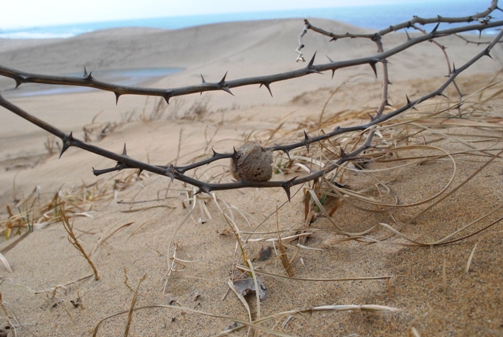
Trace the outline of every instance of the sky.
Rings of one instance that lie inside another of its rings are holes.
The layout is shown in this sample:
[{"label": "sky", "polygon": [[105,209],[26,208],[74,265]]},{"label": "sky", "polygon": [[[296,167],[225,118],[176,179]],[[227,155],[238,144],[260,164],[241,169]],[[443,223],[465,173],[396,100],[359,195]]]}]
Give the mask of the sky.
[{"label": "sky", "polygon": [[[403,2],[403,0],[302,0],[251,0],[245,1],[231,0],[116,0],[10,0],[8,5],[2,4],[0,14],[0,29],[80,23],[160,17],[231,13],[255,11],[268,11],[311,8],[328,8],[342,6],[361,6],[371,4],[390,4]],[[442,0],[442,2],[453,2],[457,0]]]}]

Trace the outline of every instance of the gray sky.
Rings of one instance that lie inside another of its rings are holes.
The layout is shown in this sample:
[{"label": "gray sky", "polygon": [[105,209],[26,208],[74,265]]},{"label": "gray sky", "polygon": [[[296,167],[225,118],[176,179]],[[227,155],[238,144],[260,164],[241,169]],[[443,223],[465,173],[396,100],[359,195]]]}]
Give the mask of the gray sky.
[{"label": "gray sky", "polygon": [[403,2],[403,0],[313,0],[306,1],[296,0],[251,0],[245,1],[231,0],[103,0],[9,0],[9,5],[3,4],[0,13],[0,29],[88,22],[143,18],[175,16],[258,11],[266,11],[311,8],[324,8],[342,6],[356,6],[372,4],[386,4]]}]

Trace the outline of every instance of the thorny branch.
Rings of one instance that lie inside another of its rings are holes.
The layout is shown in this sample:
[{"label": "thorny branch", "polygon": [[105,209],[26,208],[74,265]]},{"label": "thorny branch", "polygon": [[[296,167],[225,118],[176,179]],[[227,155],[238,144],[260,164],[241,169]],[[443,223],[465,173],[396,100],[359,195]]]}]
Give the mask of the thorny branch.
[{"label": "thorny branch", "polygon": [[[6,100],[0,95],[0,105],[23,118],[61,139],[63,144],[60,156],[70,147],[76,147],[116,161],[117,165],[111,168],[92,171],[96,175],[127,169],[140,169],[168,177],[198,187],[198,193],[252,187],[264,188],[275,187],[282,187],[290,199],[290,187],[318,179],[348,161],[358,159],[360,154],[371,147],[374,134],[374,127],[436,96],[444,96],[443,91],[465,70],[484,56],[490,56],[490,51],[503,35],[503,29],[488,46],[459,68],[453,67],[444,83],[437,89],[421,97],[411,101],[408,97],[405,105],[386,114],[382,114],[388,104],[388,88],[389,82],[387,58],[397,54],[415,45],[442,37],[475,30],[481,32],[487,29],[503,26],[503,21],[491,21],[490,13],[495,10],[501,10],[497,5],[497,0],[493,0],[486,11],[468,17],[450,18],[439,17],[427,19],[414,16],[412,20],[382,30],[373,34],[334,34],[312,26],[306,19],[304,29],[299,36],[299,46],[297,50],[301,59],[302,39],[308,29],[330,37],[334,40],[342,38],[367,38],[377,44],[377,54],[361,58],[315,65],[315,54],[306,67],[293,71],[269,75],[232,80],[226,81],[226,73],[219,82],[213,83],[206,82],[202,76],[202,84],[169,89],[155,89],[117,85],[96,80],[85,68],[83,77],[53,76],[27,73],[0,65],[0,75],[14,79],[17,87],[25,83],[39,83],[90,87],[113,92],[117,103],[120,96],[125,94],[159,96],[164,98],[168,103],[171,97],[179,96],[208,91],[222,90],[232,94],[231,88],[257,84],[266,87],[272,96],[270,85],[275,82],[282,81],[330,70],[333,76],[337,69],[366,64],[370,65],[377,76],[377,63],[381,63],[383,68],[383,83],[382,100],[375,114],[368,123],[350,127],[337,127],[328,133],[312,137],[304,132],[304,140],[292,144],[272,146],[266,149],[270,151],[282,151],[289,156],[290,151],[304,146],[309,151],[309,145],[349,132],[360,132],[367,140],[352,152],[346,153],[341,147],[339,159],[318,170],[311,169],[311,174],[285,181],[270,181],[262,182],[241,180],[228,183],[212,183],[200,181],[184,174],[188,171],[221,159],[236,159],[237,153],[218,153],[214,151],[210,158],[185,166],[167,166],[153,165],[128,157],[125,144],[121,155],[87,143],[76,138],[41,120]],[[438,23],[430,32],[414,38],[410,38],[404,43],[385,52],[381,39],[383,35],[405,28],[419,29],[415,24],[429,24]],[[474,22],[478,23],[438,31],[439,23]]]}]

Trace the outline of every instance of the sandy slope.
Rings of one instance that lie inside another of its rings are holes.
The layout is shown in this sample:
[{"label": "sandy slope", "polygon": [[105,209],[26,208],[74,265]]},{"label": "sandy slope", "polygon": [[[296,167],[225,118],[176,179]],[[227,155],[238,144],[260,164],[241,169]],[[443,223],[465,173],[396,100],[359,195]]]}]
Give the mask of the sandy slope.
[{"label": "sandy slope", "polygon": [[[228,294],[227,281],[240,254],[235,254],[236,242],[218,208],[232,203],[234,220],[242,231],[251,231],[263,222],[258,232],[275,231],[276,219],[264,220],[287,199],[282,190],[247,190],[218,192],[219,204],[204,195],[197,202],[206,204],[207,214],[198,205],[179,232],[175,231],[188,213],[187,189],[162,177],[143,175],[138,179],[128,171],[99,178],[99,187],[110,186],[99,201],[82,206],[94,216],[75,219],[77,232],[88,252],[121,225],[133,222],[112,235],[91,255],[101,273],[101,280],[86,279],[52,292],[32,293],[78,280],[91,272],[88,264],[68,242],[66,233],[59,223],[30,235],[5,255],[15,272],[0,271],[2,297],[9,312],[23,324],[18,335],[55,336],[89,336],[98,322],[107,316],[128,309],[135,288],[143,274],[148,276],[140,288],[137,306],[169,303],[173,298],[186,307],[247,320],[247,312],[233,293]],[[390,281],[305,282],[263,277],[268,288],[266,300],[260,305],[262,318],[283,311],[333,304],[377,304],[403,309],[399,313],[324,312],[294,318],[285,328],[285,333],[302,336],[362,335],[405,336],[413,326],[423,335],[503,335],[501,284],[503,251],[501,226],[457,245],[428,249],[384,243],[370,245],[352,242],[330,245],[325,240],[333,235],[333,225],[322,216],[311,225],[318,229],[305,245],[319,250],[302,249],[294,263],[297,277],[322,279],[363,276],[392,276]],[[119,152],[127,141],[129,156],[154,163],[186,163],[198,156],[229,151],[249,135],[269,144],[285,142],[300,135],[293,132],[304,129],[315,132],[321,110],[334,88],[344,84],[325,110],[326,119],[348,111],[353,123],[356,111],[373,110],[380,102],[381,86],[369,66],[337,71],[332,80],[329,73],[273,84],[271,98],[265,88],[252,87],[233,89],[234,96],[219,92],[173,99],[162,119],[122,124],[96,145]],[[178,87],[201,82],[201,73],[207,81],[219,81],[226,71],[229,79],[283,72],[306,66],[295,62],[297,38],[304,24],[299,19],[221,24],[171,31],[132,28],[102,31],[62,40],[21,42],[2,40],[0,44],[0,64],[24,71],[49,74],[80,73],[85,65],[98,79],[100,70],[154,67],[183,67],[184,71],[144,85],[155,87]],[[45,200],[58,190],[97,182],[90,169],[113,166],[110,161],[72,148],[60,159],[46,156],[46,134],[2,108],[0,128],[0,220],[6,219],[5,204],[12,204],[14,180],[18,199],[40,185]],[[149,116],[157,100],[140,97],[122,97],[116,106],[112,93],[96,92],[19,98],[8,89],[2,93],[14,103],[62,129],[83,138],[82,128],[96,116],[99,123],[119,120],[128,113]],[[430,243],[483,215],[501,201],[501,168],[494,164],[458,193],[404,229],[405,234]],[[447,72],[440,48],[428,43],[390,58],[391,102],[398,104],[405,102],[405,93],[414,98],[437,87]],[[130,336],[206,336],[218,333],[230,322],[168,309],[149,309],[135,314]],[[433,193],[449,178],[450,166],[440,162],[404,170],[392,188],[403,201],[416,200]],[[325,38],[309,32],[304,39],[306,57],[317,51],[317,61],[350,59],[375,54],[375,45],[367,40],[347,39],[328,44]],[[419,212],[419,208],[380,214],[363,212],[346,202],[333,220],[346,231],[361,232],[380,222],[404,221]],[[494,60],[485,57],[464,75],[463,92],[472,92],[483,87],[500,68],[503,55],[499,46],[493,53]],[[281,228],[298,228],[305,224],[301,191],[278,212]],[[439,40],[447,49],[453,63],[461,65],[481,49],[452,37]],[[178,258],[194,262],[179,266],[163,293],[163,277],[168,269],[168,246],[175,232]],[[331,21],[311,19],[311,23],[339,33],[362,31],[358,28]],[[100,336],[122,334],[125,327],[125,315],[104,324]],[[263,262],[254,261],[255,267],[281,274],[285,273],[277,257]],[[480,163],[461,161],[456,184],[476,169]],[[113,185],[117,191],[116,200],[147,200],[168,197],[159,202],[131,205],[114,203]],[[491,115],[499,117],[500,96],[480,106]],[[182,118],[194,103],[207,107],[201,118]],[[405,34],[392,34],[383,41],[388,49],[406,40]],[[225,172],[226,166],[198,172],[202,179]],[[246,252],[254,259],[264,243],[247,243]],[[472,272],[463,272],[469,255],[478,241]],[[12,88],[13,81],[0,78],[0,89]],[[123,212],[149,205],[162,206],[132,213]],[[80,297],[83,305],[75,309],[70,301]],[[286,317],[279,317],[267,326],[281,325]],[[269,140],[270,131],[282,123],[282,128]],[[249,301],[253,316],[257,315],[253,296]],[[374,235],[379,238],[388,233],[380,228]],[[289,245],[288,251],[291,257],[297,248]],[[96,187],[88,187],[89,193],[98,193]]]}]

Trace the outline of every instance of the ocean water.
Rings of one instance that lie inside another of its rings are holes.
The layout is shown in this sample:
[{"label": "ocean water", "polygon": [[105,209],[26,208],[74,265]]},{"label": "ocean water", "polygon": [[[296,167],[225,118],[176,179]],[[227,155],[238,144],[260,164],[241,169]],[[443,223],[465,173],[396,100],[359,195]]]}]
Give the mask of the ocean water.
[{"label": "ocean water", "polygon": [[[405,1],[401,4],[387,5],[355,6],[317,9],[293,10],[223,14],[153,18],[102,22],[78,23],[78,24],[21,28],[0,30],[0,38],[66,38],[97,30],[122,27],[146,27],[166,29],[179,29],[194,26],[223,22],[291,18],[326,18],[345,22],[361,27],[379,30],[411,19],[413,15],[430,18],[439,15],[446,17],[468,16],[485,10],[490,4],[490,0],[443,0],[418,2],[414,1]],[[503,19],[503,13],[496,11],[491,15],[498,20]],[[496,34],[495,30],[483,32],[487,34]]]}]

